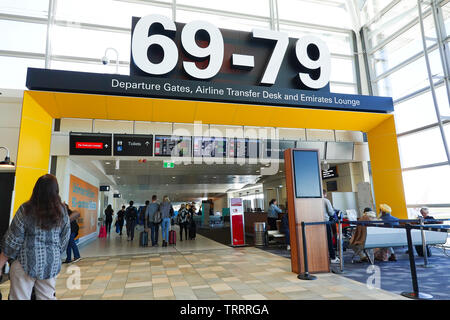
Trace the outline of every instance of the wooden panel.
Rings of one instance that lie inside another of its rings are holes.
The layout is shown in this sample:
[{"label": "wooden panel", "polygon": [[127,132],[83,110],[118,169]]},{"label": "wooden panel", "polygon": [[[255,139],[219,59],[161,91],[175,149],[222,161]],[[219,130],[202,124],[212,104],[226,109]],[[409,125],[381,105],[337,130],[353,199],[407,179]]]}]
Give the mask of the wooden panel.
[{"label": "wooden panel", "polygon": [[[289,221],[291,248],[291,263],[292,271],[299,274],[304,272],[303,247],[302,239],[301,222],[315,222],[324,220],[324,207],[322,198],[295,198],[294,193],[294,187],[292,155],[292,149],[288,149],[285,153],[286,188],[287,192]],[[306,226],[306,235],[308,255],[308,268],[310,273],[329,272],[329,267],[328,246],[327,242],[326,229],[325,225],[317,226]]]}]

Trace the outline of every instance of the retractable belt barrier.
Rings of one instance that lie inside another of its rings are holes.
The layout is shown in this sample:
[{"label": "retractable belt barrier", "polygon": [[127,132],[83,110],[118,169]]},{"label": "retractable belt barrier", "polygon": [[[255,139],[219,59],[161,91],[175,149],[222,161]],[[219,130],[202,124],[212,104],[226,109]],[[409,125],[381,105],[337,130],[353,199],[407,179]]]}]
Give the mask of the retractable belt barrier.
[{"label": "retractable belt barrier", "polygon": [[[360,225],[384,228],[394,228],[405,229],[407,238],[409,259],[413,290],[413,292],[402,292],[401,294],[406,297],[414,299],[432,299],[431,295],[425,293],[419,292],[416,268],[411,234],[411,230],[414,229],[422,230],[422,236],[423,248],[427,247],[426,246],[423,230],[448,233],[450,230],[450,225],[441,225],[425,226],[423,219],[408,219],[406,220],[398,220],[398,223],[406,223],[403,225],[392,225],[388,222],[382,221],[345,221],[346,224],[353,225]],[[342,217],[336,221],[307,222],[301,221],[303,246],[304,268],[305,272],[297,277],[302,280],[316,280],[315,276],[309,274],[308,267],[306,235],[306,226],[323,225],[330,225],[338,223],[339,227],[339,238],[338,242],[339,246],[340,266],[340,272],[334,272],[337,273],[343,273],[342,233]],[[431,224],[435,222],[439,222],[450,221],[450,219],[428,219],[426,224]],[[427,252],[424,250],[424,256],[427,256]],[[410,223],[421,223],[414,225]]]}]

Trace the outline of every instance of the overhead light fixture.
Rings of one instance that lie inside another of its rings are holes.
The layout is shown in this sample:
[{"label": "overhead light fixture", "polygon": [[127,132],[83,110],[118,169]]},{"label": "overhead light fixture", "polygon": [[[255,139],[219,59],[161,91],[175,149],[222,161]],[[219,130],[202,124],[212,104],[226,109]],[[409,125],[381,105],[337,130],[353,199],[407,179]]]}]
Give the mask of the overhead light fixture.
[{"label": "overhead light fixture", "polygon": [[110,165],[108,164],[112,164],[109,162],[105,162],[105,164]]},{"label": "overhead light fixture", "polygon": [[114,51],[116,54],[116,74],[119,74],[119,55],[117,50],[113,48],[107,48],[105,51],[105,53],[102,59],[102,63],[105,65],[108,65],[110,61],[108,57],[107,56],[107,52],[110,50]]},{"label": "overhead light fixture", "polygon": [[0,147],[0,149],[2,149],[6,150],[7,154],[4,160],[0,162],[0,167],[5,168],[14,168],[15,166],[15,165],[12,161],[11,163],[9,149],[6,147]]}]

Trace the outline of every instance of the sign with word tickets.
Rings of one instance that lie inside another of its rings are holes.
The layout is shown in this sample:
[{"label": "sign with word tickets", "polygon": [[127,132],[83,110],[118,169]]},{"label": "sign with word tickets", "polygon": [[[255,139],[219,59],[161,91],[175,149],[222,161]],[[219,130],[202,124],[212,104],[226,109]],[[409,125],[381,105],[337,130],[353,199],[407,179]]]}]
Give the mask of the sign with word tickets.
[{"label": "sign with word tickets", "polygon": [[230,215],[230,224],[231,232],[232,246],[245,246],[245,232],[244,215],[243,202],[242,198],[231,198]]},{"label": "sign with word tickets", "polygon": [[96,232],[98,195],[98,188],[73,175],[70,175],[69,205],[69,209],[80,212],[80,217],[78,218],[79,230],[78,239]]}]

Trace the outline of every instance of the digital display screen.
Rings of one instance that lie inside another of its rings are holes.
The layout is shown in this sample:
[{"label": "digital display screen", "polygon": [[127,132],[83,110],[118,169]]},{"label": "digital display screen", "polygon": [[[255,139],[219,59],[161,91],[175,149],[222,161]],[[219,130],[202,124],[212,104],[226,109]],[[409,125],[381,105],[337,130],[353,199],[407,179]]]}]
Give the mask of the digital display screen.
[{"label": "digital display screen", "polygon": [[227,153],[227,139],[223,137],[194,137],[194,157],[225,157]]},{"label": "digital display screen", "polygon": [[155,156],[162,156],[185,157],[190,157],[192,152],[191,148],[191,144],[192,138],[187,136],[169,136],[155,135],[155,145],[154,152]]},{"label": "digital display screen", "polygon": [[313,150],[294,150],[293,153],[294,180],[295,186],[296,198],[322,198],[321,181],[321,173],[319,161],[318,152]]}]

